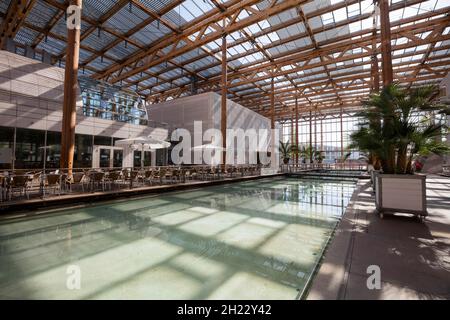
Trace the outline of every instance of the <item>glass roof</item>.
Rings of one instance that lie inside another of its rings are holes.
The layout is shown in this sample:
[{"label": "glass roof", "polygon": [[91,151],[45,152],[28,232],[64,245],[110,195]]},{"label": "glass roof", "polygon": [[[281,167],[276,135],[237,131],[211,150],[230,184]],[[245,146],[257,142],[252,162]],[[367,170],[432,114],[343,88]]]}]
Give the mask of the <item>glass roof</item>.
[{"label": "glass roof", "polygon": [[[227,59],[230,99],[257,110],[267,109],[270,103],[271,78],[274,77],[276,98],[280,110],[292,107],[297,96],[302,103],[301,107],[307,109],[318,106],[325,109],[338,107],[342,104],[354,105],[369,93],[372,85],[372,61],[375,54],[381,62],[379,10],[371,0],[358,1],[350,0],[277,1],[272,7],[268,0],[135,0],[129,1],[83,0],[80,57],[80,74],[109,82],[136,91],[150,101],[160,100],[191,94],[189,87],[193,77],[197,79],[198,92],[220,90],[223,20],[227,29]],[[450,30],[447,15],[450,9],[450,2],[446,0],[390,0],[390,9],[392,57],[395,80],[408,86],[413,81],[417,83],[438,83],[449,70]],[[42,58],[44,53],[51,55],[53,63],[64,67],[67,32],[64,13],[65,3],[52,0],[37,0],[15,34],[16,52],[23,54],[30,48],[34,49],[36,58]],[[10,0],[0,2],[0,20],[4,19],[10,7]]]}]

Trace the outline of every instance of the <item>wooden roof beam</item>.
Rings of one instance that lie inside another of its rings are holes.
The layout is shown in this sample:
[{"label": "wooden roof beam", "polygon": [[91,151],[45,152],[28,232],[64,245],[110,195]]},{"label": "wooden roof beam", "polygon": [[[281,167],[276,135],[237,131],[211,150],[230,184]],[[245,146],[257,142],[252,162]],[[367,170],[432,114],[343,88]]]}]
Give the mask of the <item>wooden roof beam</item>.
[{"label": "wooden roof beam", "polygon": [[12,0],[9,5],[8,10],[0,27],[0,49],[4,48],[6,44],[7,38],[13,39],[28,15],[35,4],[36,0]]}]

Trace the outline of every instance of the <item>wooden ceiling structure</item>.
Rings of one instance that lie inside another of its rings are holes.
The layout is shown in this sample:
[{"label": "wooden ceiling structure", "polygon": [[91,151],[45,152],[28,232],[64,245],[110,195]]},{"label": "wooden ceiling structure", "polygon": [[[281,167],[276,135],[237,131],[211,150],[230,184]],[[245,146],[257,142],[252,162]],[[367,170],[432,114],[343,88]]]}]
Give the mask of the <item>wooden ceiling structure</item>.
[{"label": "wooden ceiling structure", "polygon": [[[378,5],[372,1],[335,0],[83,0],[82,25],[80,39],[80,74],[134,90],[149,102],[154,103],[198,93],[212,91],[224,94],[230,99],[262,114],[270,116],[273,103],[275,120],[291,119],[296,106],[299,113],[319,112],[323,113],[359,108],[361,100],[381,84],[381,32]],[[450,68],[450,0],[389,0],[393,80],[407,87],[429,83],[439,83],[447,74]],[[2,0],[0,7],[0,47],[5,47],[8,38],[13,40],[19,50],[31,48],[39,55],[49,53],[53,64],[65,65],[67,31],[64,27],[65,13],[70,1],[62,0]],[[226,90],[222,92],[224,77],[227,81]],[[220,45],[224,37],[227,51]]]}]

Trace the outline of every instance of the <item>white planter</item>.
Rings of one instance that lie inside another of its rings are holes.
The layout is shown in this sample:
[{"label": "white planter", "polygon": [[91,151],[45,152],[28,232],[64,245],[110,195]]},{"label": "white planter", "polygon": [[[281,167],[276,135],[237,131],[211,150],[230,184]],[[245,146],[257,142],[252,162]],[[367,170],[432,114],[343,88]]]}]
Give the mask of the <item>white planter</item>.
[{"label": "white planter", "polygon": [[[373,169],[371,170],[370,171],[370,177],[372,185],[375,185],[375,176],[381,172],[381,170],[377,170]],[[375,191],[375,186],[374,189]]]},{"label": "white planter", "polygon": [[427,216],[426,190],[426,175],[411,175],[379,174],[375,174],[375,183],[374,183],[376,202],[376,208],[382,218],[384,213],[388,212],[392,213],[396,212],[403,213],[410,213],[420,217]]}]

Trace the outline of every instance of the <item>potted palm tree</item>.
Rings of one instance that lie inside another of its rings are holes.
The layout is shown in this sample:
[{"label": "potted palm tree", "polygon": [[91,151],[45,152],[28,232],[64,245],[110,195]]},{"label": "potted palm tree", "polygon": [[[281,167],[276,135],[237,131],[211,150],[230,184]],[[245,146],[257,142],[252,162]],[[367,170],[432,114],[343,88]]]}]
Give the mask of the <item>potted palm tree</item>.
[{"label": "potted palm tree", "polygon": [[365,120],[360,129],[351,135],[352,146],[371,155],[372,158],[379,162],[382,173],[376,174],[374,181],[376,207],[382,218],[384,212],[403,212],[410,213],[423,217],[427,215],[426,200],[426,175],[414,174],[413,162],[418,155],[437,154],[443,154],[450,151],[449,146],[438,140],[447,129],[445,125],[431,121],[424,121],[423,115],[427,113],[449,113],[448,107],[433,103],[433,98],[436,94],[436,87],[430,86],[405,90],[394,84],[385,87],[380,93],[372,94],[368,100],[363,102],[363,111],[357,114]]},{"label": "potted palm tree", "polygon": [[281,141],[280,140],[279,149],[280,153],[282,157],[283,161],[284,164],[288,164],[292,154],[294,153],[296,149],[295,145],[292,144],[288,141],[285,143]]},{"label": "potted palm tree", "polygon": [[302,150],[302,154],[305,160],[305,163],[311,163],[313,161],[314,155],[314,148],[310,145],[309,145]]},{"label": "potted palm tree", "polygon": [[322,163],[325,158],[325,156],[324,156],[322,151],[316,150],[314,152],[314,159],[318,162],[316,163],[322,164]]}]

